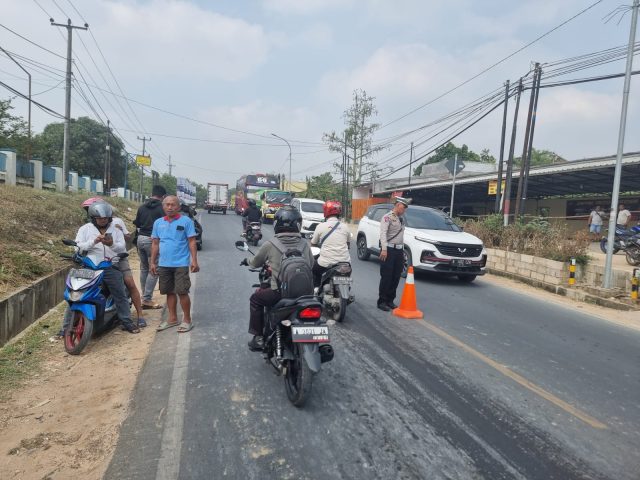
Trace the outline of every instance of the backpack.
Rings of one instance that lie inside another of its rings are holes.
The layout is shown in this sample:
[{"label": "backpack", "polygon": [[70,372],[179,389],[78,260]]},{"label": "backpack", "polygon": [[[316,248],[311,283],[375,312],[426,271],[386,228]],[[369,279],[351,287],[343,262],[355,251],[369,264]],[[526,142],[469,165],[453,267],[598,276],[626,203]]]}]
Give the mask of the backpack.
[{"label": "backpack", "polygon": [[[313,295],[313,279],[312,270],[306,258],[303,254],[302,249],[295,246],[287,246],[279,238],[275,237],[271,239],[271,243],[279,250],[282,255],[279,272],[277,280],[282,298],[297,298],[306,295]],[[305,240],[300,239],[299,245]]]}]

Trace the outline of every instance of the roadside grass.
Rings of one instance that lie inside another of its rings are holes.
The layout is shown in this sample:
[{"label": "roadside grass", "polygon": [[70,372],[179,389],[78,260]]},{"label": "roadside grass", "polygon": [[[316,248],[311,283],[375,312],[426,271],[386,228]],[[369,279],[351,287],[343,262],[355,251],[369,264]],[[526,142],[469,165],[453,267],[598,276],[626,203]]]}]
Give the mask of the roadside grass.
[{"label": "roadside grass", "polygon": [[4,346],[0,350],[0,402],[5,401],[15,389],[21,386],[26,381],[41,373],[43,363],[52,346],[59,348],[58,341],[52,343],[49,339],[57,333],[61,327],[65,305],[58,305],[30,327],[17,339]]},{"label": "roadside grass", "polygon": [[[58,256],[62,253],[69,253],[69,248],[60,243],[63,238],[74,238],[79,227],[85,223],[86,215],[80,204],[91,195],[87,193],[61,193],[34,189],[30,187],[12,186],[0,184],[0,203],[3,207],[3,217],[0,223],[0,298],[64,266],[65,261]],[[138,204],[122,199],[106,198],[116,209],[117,215],[125,220],[130,231],[134,231],[132,223]]]}]

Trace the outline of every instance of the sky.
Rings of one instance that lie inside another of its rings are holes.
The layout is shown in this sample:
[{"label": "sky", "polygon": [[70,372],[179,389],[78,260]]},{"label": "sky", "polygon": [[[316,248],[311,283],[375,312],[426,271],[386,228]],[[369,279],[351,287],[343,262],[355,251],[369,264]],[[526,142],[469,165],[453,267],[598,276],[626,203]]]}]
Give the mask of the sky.
[{"label": "sky", "polygon": [[[533,62],[541,62],[544,73],[558,68],[550,63],[628,44],[631,13],[606,20],[623,3],[615,0],[604,0],[564,25],[559,26],[593,4],[595,0],[481,0],[214,0],[2,0],[0,46],[15,54],[32,75],[34,99],[57,112],[64,113],[64,80],[67,29],[50,26],[49,17],[58,23],[89,24],[89,31],[73,30],[74,77],[86,97],[74,89],[72,93],[71,117],[87,116],[103,122],[108,118],[130,153],[141,153],[142,143],[137,137],[152,137],[147,145],[155,170],[168,173],[170,155],[173,174],[203,183],[223,181],[234,185],[239,175],[260,172],[289,172],[289,147],[273,133],[289,141],[292,149],[291,166],[294,181],[334,170],[335,155],[322,142],[323,133],[344,130],[343,112],[351,105],[353,92],[359,88],[375,99],[377,129],[373,142],[384,147],[372,160],[380,165],[379,176],[408,163],[410,142],[414,142],[416,159],[440,144],[453,129],[431,138],[444,124],[421,128],[490,93],[498,95],[507,79],[513,82],[530,72]],[[541,89],[533,147],[552,151],[569,160],[616,154],[624,79],[618,79]],[[485,148],[498,158],[503,111],[501,106],[453,141],[479,152]],[[633,76],[631,88],[625,152],[640,150],[640,78]],[[625,72],[624,50],[620,58],[605,65],[542,80],[546,83]],[[11,60],[0,54],[0,81],[27,93],[27,77]],[[516,153],[521,153],[529,95],[526,91],[521,101]],[[33,129],[36,133],[57,119],[34,108]],[[27,101],[16,97],[14,114],[27,116]],[[509,129],[514,108],[514,100],[509,102]],[[13,96],[0,86],[0,99]],[[393,175],[407,175],[408,168]],[[555,31],[526,46],[557,27]]]}]

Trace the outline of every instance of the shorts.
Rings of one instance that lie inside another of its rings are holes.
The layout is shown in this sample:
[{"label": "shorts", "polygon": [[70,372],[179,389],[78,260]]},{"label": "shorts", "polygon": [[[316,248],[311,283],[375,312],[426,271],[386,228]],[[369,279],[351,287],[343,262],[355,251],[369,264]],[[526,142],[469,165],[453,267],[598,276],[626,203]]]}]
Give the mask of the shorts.
[{"label": "shorts", "polygon": [[591,233],[600,234],[602,225],[599,225],[591,224],[589,228],[589,232]]},{"label": "shorts", "polygon": [[179,295],[188,294],[191,286],[189,271],[189,267],[158,267],[159,285],[160,293],[163,295],[170,293],[178,294]]},{"label": "shorts", "polygon": [[120,271],[122,273],[123,277],[126,277],[133,276],[130,266],[128,258],[121,258],[118,263],[113,263],[113,267]]}]

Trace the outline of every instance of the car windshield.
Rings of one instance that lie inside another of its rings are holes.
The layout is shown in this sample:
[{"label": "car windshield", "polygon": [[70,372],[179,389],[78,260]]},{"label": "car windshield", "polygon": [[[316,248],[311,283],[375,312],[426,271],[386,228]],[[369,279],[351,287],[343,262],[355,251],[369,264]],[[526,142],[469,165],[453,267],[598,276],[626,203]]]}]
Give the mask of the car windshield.
[{"label": "car windshield", "polygon": [[290,194],[281,192],[279,193],[267,193],[266,196],[266,201],[269,203],[275,203],[290,204],[292,199]]},{"label": "car windshield", "polygon": [[314,213],[323,213],[323,204],[321,203],[309,202],[303,202],[305,201],[301,202],[301,209],[303,212]]},{"label": "car windshield", "polygon": [[412,228],[459,232],[463,231],[445,214],[440,212],[429,210],[410,208],[405,211],[405,216],[408,226]]}]

